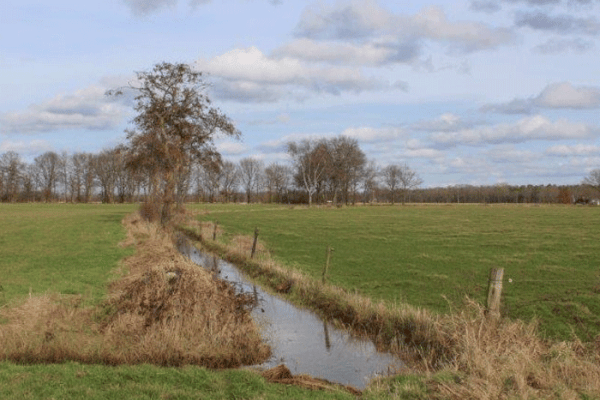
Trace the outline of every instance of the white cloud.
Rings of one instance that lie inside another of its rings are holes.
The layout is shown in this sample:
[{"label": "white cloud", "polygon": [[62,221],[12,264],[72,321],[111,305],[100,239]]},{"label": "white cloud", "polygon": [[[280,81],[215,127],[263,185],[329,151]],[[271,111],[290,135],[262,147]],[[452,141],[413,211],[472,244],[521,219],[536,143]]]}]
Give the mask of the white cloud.
[{"label": "white cloud", "polygon": [[600,106],[600,88],[594,87],[575,87],[569,82],[550,84],[545,88],[535,100],[535,104],[542,107],[555,108],[595,108]]},{"label": "white cloud", "polygon": [[598,135],[600,129],[581,123],[575,123],[562,119],[553,122],[540,115],[530,116],[513,123],[503,123],[492,126],[486,126],[445,133],[432,134],[432,139],[438,146],[451,147],[460,145],[479,146],[488,144],[517,143],[539,140],[563,140],[589,138]]},{"label": "white cloud", "polygon": [[545,152],[547,155],[554,156],[560,156],[564,157],[569,156],[582,156],[595,155],[600,154],[600,146],[592,145],[580,144],[575,145],[558,145],[549,147]]},{"label": "white cloud", "polygon": [[83,89],[79,90],[71,94],[61,94],[43,103],[30,106],[25,112],[11,112],[0,115],[0,120],[3,133],[35,133],[66,129],[80,129],[101,130],[113,128],[121,124],[128,110],[122,103],[124,99],[105,96],[105,89],[98,86],[93,85]]},{"label": "white cloud", "polygon": [[493,28],[479,22],[450,22],[441,8],[433,6],[427,7],[414,15],[400,15],[394,14],[384,9],[373,0],[338,3],[333,7],[321,7],[310,8],[305,11],[296,29],[296,36],[314,39],[337,40],[364,40],[391,35],[401,42],[405,42],[409,39],[415,41],[425,39],[443,43],[447,43],[456,48],[467,52],[495,48],[501,45],[509,44],[514,42],[515,36],[509,29],[501,28]]},{"label": "white cloud", "polygon": [[365,91],[397,89],[403,89],[402,85],[382,81],[374,77],[366,77],[360,69],[345,67],[317,67],[305,64],[299,60],[290,57],[276,58],[268,57],[255,47],[236,49],[208,60],[197,60],[196,67],[200,70],[207,72],[216,79],[212,89],[216,96],[223,99],[234,99],[240,101],[273,102],[277,100],[282,96],[290,96],[290,91],[300,98],[300,92],[319,93],[323,92],[336,95],[346,92],[359,93]]},{"label": "white cloud", "polygon": [[365,143],[384,142],[392,141],[404,136],[405,132],[401,128],[393,127],[376,128],[368,127],[354,127],[345,129],[341,134]]},{"label": "white cloud", "polygon": [[481,111],[488,112],[495,112],[507,114],[530,114],[537,108],[562,108],[579,109],[596,108],[600,106],[600,88],[591,86],[574,86],[568,82],[561,82],[547,85],[538,96],[527,99],[514,99],[506,103],[490,104],[481,107]]},{"label": "white cloud", "polygon": [[[122,0],[135,16],[145,16],[159,11],[164,8],[173,8],[180,2],[177,0]],[[195,8],[201,5],[211,3],[213,0],[189,0],[188,3],[190,7]],[[268,2],[274,5],[281,4],[281,0],[268,0]]]},{"label": "white cloud", "polygon": [[466,127],[466,124],[462,121],[460,117],[454,114],[450,113],[444,113],[437,118],[433,120],[425,121],[420,121],[413,124],[411,126],[412,129],[422,131],[438,131],[444,132],[455,131]]},{"label": "white cloud", "polygon": [[35,140],[25,141],[20,140],[18,141],[5,140],[0,143],[0,153],[11,151],[13,151],[21,155],[27,156],[36,155],[52,150],[52,147],[48,141],[44,140],[34,139]]},{"label": "white cloud", "polygon": [[587,41],[580,38],[570,39],[566,39],[552,38],[541,44],[534,47],[533,51],[543,54],[556,54],[565,52],[570,51],[577,53],[582,53],[591,49],[594,47],[594,43],[591,41]]},{"label": "white cloud", "polygon": [[281,47],[274,52],[276,56],[280,55],[293,57],[304,60],[316,62],[325,62],[349,65],[378,66],[390,63],[411,63],[415,61],[420,52],[420,47],[416,41],[399,42],[393,38],[382,38],[366,43],[359,44],[348,42],[326,41],[317,41],[306,38],[300,38]]},{"label": "white cloud", "polygon": [[244,144],[239,142],[227,141],[216,142],[216,148],[218,152],[224,155],[239,155],[244,153],[248,151],[248,147]]}]

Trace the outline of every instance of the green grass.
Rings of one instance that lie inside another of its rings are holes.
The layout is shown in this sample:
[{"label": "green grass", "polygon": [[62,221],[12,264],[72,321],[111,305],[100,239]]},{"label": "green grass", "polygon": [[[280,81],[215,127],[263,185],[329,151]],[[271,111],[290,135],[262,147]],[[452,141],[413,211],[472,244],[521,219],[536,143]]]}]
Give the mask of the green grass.
[{"label": "green grass", "polygon": [[57,365],[40,365],[22,366],[4,362],[0,364],[0,398],[5,399],[132,399],[297,399],[350,399],[354,396],[340,392],[309,391],[298,387],[268,383],[256,373],[240,370],[213,371],[197,367],[173,368],[162,368],[149,365],[110,367],[95,365],[84,365],[77,363],[69,363]]},{"label": "green grass", "polygon": [[498,206],[460,205],[378,206],[334,208],[293,208],[275,205],[198,205],[189,207],[210,212],[198,218],[205,220],[218,220],[226,231],[225,240],[238,233],[251,235],[255,227],[260,227],[260,238],[279,262],[299,269],[315,278],[320,278],[328,244],[335,248],[328,277],[332,283],[376,299],[393,302],[404,302],[439,312],[447,312],[451,306],[461,306],[465,295],[485,304],[489,269],[493,267],[505,268],[502,313],[512,318],[539,319],[541,335],[567,340],[574,331],[582,340],[590,340],[600,333],[600,241],[597,234],[600,223],[600,207],[545,206],[537,207],[513,205]]},{"label": "green grass", "polygon": [[28,295],[30,290],[35,294],[49,292],[67,294],[82,294],[90,301],[97,301],[104,296],[109,275],[122,257],[131,253],[131,249],[123,249],[116,245],[126,237],[120,222],[123,217],[135,209],[135,205],[82,205],[60,204],[0,204],[0,284],[2,288],[0,304]]}]

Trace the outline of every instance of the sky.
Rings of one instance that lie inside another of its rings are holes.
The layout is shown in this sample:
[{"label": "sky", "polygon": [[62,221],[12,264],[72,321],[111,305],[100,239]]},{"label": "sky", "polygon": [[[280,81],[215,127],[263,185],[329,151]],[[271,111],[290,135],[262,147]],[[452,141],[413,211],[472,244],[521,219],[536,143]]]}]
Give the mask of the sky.
[{"label": "sky", "polygon": [[600,0],[481,0],[433,1],[351,0],[319,1],[259,0],[2,0],[0,7],[0,154],[14,150],[28,163],[44,152],[96,152],[126,142],[126,131],[135,115],[130,101],[105,95],[105,91],[132,84],[137,72],[148,71],[159,62],[186,63],[202,73],[209,86],[207,93],[214,105],[231,118],[243,135],[240,140],[217,137],[216,144],[225,159],[236,162],[250,156],[265,162],[289,163],[286,142],[343,135],[356,139],[368,158],[382,167],[391,164],[406,164],[418,173],[425,187],[472,185],[578,184],[592,170],[600,167]]}]

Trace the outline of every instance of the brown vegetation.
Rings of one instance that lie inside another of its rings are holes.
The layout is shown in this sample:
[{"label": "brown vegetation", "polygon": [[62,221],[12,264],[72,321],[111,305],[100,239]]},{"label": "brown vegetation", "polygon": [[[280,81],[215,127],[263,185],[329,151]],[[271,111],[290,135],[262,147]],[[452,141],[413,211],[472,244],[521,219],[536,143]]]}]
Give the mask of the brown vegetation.
[{"label": "brown vegetation", "polygon": [[185,258],[177,251],[169,235],[155,225],[147,223],[136,214],[125,218],[128,234],[127,242],[136,246],[136,254],[126,259],[122,267],[128,274],[112,283],[107,301],[96,307],[83,307],[81,297],[50,295],[29,297],[23,304],[2,310],[2,316],[9,321],[0,327],[0,358],[23,363],[51,363],[72,360],[85,363],[120,364],[148,363],[173,366],[192,364],[215,368],[232,367],[260,362],[270,356],[270,350],[263,342],[249,315],[249,303],[247,299],[236,294],[227,283],[214,279],[212,275]]},{"label": "brown vegetation", "polygon": [[[275,290],[289,295],[291,299],[313,308],[324,316],[332,319],[355,334],[369,336],[380,350],[395,353],[408,362],[413,372],[420,371],[418,378],[426,391],[413,398],[476,399],[528,398],[600,398],[600,338],[591,343],[583,343],[576,338],[568,342],[543,341],[537,333],[535,322],[512,321],[506,318],[493,322],[487,318],[482,306],[468,299],[464,306],[447,315],[438,315],[406,305],[393,306],[373,303],[368,299],[306,277],[298,272],[280,267],[270,259],[268,252],[263,247],[254,260],[249,259],[251,239],[238,237],[229,247],[213,240],[202,241],[203,247],[216,252]],[[402,390],[393,390],[383,381],[372,384],[373,392],[383,391],[390,398],[404,398]],[[198,223],[193,230],[198,238],[208,238],[212,223]],[[414,380],[409,380],[407,386],[414,385]]]}]

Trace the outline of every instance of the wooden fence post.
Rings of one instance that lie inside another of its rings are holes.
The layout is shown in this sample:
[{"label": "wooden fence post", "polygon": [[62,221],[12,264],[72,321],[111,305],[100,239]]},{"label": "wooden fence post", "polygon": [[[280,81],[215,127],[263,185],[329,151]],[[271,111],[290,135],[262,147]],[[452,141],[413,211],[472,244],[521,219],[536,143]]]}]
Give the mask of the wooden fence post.
[{"label": "wooden fence post", "polygon": [[217,219],[214,223],[213,237],[213,241],[217,240],[216,239],[218,223],[218,221]]},{"label": "wooden fence post", "polygon": [[252,248],[250,258],[252,259],[254,256],[256,248],[258,235],[259,233],[259,229],[260,228],[256,227],[254,233],[254,239]]},{"label": "wooden fence post", "polygon": [[500,316],[500,306],[501,300],[502,284],[504,269],[502,268],[491,268],[490,273],[488,284],[488,290],[487,307],[486,311],[488,316],[494,319],[498,319]]},{"label": "wooden fence post", "polygon": [[322,282],[325,283],[326,283],[326,277],[328,272],[331,255],[331,253],[333,250],[334,249],[329,246],[327,248],[326,262],[323,271],[322,278]]}]

